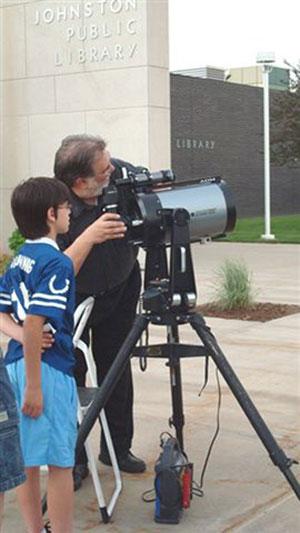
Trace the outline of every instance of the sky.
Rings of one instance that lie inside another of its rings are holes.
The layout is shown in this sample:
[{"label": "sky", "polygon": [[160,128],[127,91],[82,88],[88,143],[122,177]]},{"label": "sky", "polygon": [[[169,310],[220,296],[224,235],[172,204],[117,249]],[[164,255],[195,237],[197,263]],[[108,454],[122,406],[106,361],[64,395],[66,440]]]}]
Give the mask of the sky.
[{"label": "sky", "polygon": [[169,47],[170,71],[174,70],[207,66],[213,66],[227,69],[231,67],[251,66],[255,64],[257,53],[262,52],[275,52],[276,65],[284,67],[284,58],[294,65],[300,63],[300,32],[299,28],[300,12],[300,0],[243,0],[169,0]]}]

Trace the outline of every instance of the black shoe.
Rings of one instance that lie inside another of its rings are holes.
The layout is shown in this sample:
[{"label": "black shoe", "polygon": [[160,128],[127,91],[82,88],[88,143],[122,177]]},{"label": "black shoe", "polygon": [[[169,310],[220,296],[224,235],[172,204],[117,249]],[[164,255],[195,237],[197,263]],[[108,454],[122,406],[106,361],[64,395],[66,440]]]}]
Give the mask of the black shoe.
[{"label": "black shoe", "polygon": [[77,464],[73,469],[73,477],[74,491],[76,491],[80,489],[82,485],[82,481],[89,475],[89,472],[87,464]]},{"label": "black shoe", "polygon": [[[146,465],[144,461],[134,456],[130,450],[129,452],[124,455],[120,455],[117,459],[120,470],[129,473],[143,473],[146,469]],[[105,453],[101,452],[99,456],[99,460],[104,464],[111,467],[111,461],[109,455]]]}]

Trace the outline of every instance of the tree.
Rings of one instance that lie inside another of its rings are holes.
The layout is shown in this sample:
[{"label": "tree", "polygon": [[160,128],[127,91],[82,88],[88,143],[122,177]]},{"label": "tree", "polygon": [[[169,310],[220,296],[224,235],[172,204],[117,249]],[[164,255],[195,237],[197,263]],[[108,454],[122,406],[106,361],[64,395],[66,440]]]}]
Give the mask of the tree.
[{"label": "tree", "polygon": [[270,126],[271,142],[271,160],[273,164],[281,166],[286,164],[294,166],[300,165],[300,63],[296,68],[287,62],[286,63],[290,68],[291,77],[290,78],[290,86],[288,90],[283,92],[277,92],[273,97],[271,101],[271,122]]}]

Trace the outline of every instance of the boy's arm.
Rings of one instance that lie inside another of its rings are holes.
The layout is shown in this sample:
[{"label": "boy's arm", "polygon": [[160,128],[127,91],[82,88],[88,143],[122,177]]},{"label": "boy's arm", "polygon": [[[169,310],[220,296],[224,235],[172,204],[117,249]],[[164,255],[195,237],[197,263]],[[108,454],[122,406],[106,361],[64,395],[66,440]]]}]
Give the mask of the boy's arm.
[{"label": "boy's arm", "polygon": [[25,365],[26,381],[24,400],[22,411],[25,415],[35,418],[41,415],[43,408],[43,400],[41,382],[41,361],[42,345],[43,325],[45,321],[45,317],[34,315],[27,315],[23,327],[23,345]]}]

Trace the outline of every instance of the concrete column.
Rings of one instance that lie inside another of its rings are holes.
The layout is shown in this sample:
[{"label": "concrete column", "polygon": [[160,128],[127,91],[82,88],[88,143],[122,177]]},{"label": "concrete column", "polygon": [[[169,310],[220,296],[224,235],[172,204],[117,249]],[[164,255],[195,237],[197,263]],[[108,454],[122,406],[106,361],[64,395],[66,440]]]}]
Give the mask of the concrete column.
[{"label": "concrete column", "polygon": [[129,160],[134,163],[147,165],[153,170],[170,167],[170,147],[168,41],[168,0],[5,0],[0,7],[1,43],[1,175],[1,207],[0,224],[1,250],[6,249],[6,240],[14,226],[10,214],[9,200],[12,188],[21,180],[31,176],[52,176],[54,154],[62,138],[69,134],[85,132],[102,135],[107,141],[112,154]]}]

